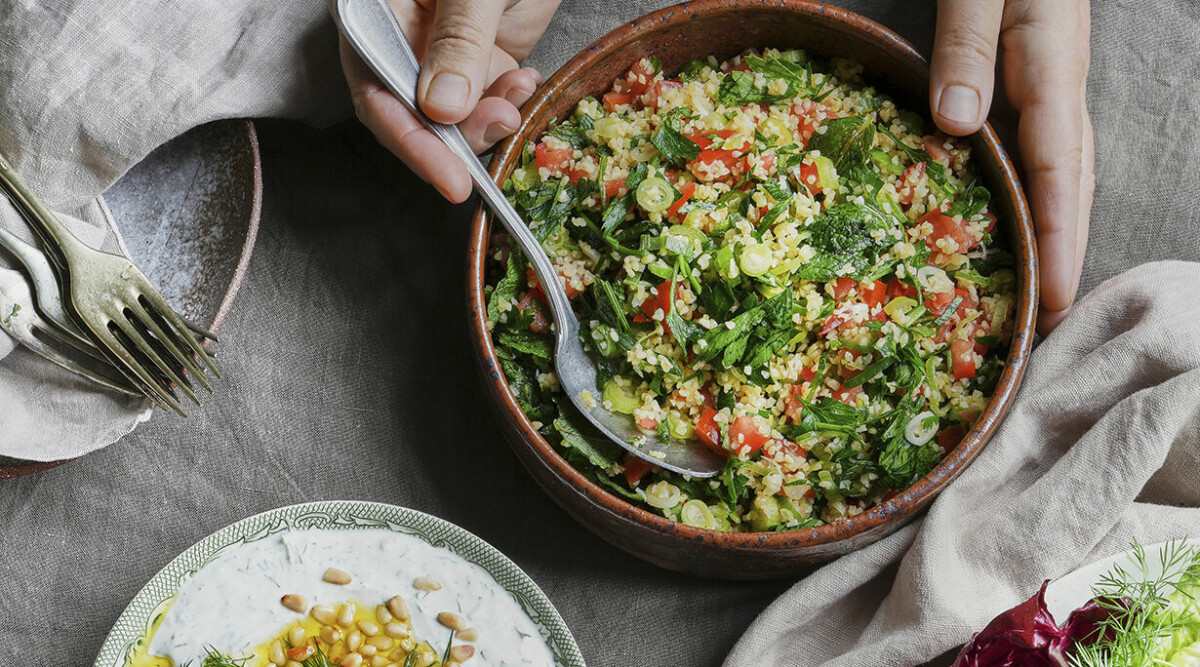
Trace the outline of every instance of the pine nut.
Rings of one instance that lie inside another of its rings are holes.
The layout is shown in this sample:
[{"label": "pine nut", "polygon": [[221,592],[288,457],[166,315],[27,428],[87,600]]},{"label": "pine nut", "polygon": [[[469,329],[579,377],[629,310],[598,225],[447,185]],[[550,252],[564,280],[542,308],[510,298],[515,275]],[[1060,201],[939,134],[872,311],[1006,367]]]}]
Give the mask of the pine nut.
[{"label": "pine nut", "polygon": [[346,585],[352,582],[351,576],[345,571],[331,567],[326,570],[323,576],[323,581],[337,585]]},{"label": "pine nut", "polygon": [[390,637],[397,638],[404,638],[409,636],[409,630],[402,624],[393,622],[385,625],[384,629],[384,633]]},{"label": "pine nut", "polygon": [[306,645],[295,646],[286,652],[289,659],[302,662],[315,654],[315,648],[310,644],[304,644]]},{"label": "pine nut", "polygon": [[281,599],[281,603],[284,607],[297,613],[304,614],[308,606],[305,596],[290,594],[288,595],[284,595]]},{"label": "pine nut", "polygon": [[335,626],[325,626],[320,632],[320,638],[327,643],[331,645],[341,640],[343,636],[343,633],[341,629]]},{"label": "pine nut", "polygon": [[440,582],[428,577],[419,577],[414,582],[414,587],[419,590],[428,591],[434,591],[442,589]]},{"label": "pine nut", "polygon": [[357,651],[363,644],[363,634],[357,630],[350,633],[347,637],[346,642],[346,646],[349,651]]},{"label": "pine nut", "polygon": [[456,637],[463,641],[473,642],[479,640],[479,630],[475,628],[466,628],[456,632]]},{"label": "pine nut", "polygon": [[336,615],[333,609],[327,605],[314,605],[310,611],[310,615],[319,622],[325,625],[331,625],[335,623],[336,619]]},{"label": "pine nut", "polygon": [[283,667],[287,662],[282,643],[278,640],[272,642],[269,652],[269,661],[278,667]]},{"label": "pine nut", "polygon": [[400,622],[407,622],[411,619],[409,609],[404,599],[399,596],[395,596],[387,601],[387,607],[391,614]]},{"label": "pine nut", "polygon": [[382,650],[390,649],[394,643],[392,638],[382,635],[377,635],[367,638],[366,643]]},{"label": "pine nut", "polygon": [[339,667],[360,667],[363,662],[363,657],[357,653],[349,653],[339,662]]},{"label": "pine nut", "polygon": [[306,632],[303,627],[293,627],[288,634],[288,641],[293,646],[298,646],[307,642],[307,638]]},{"label": "pine nut", "polygon": [[446,627],[456,631],[464,629],[468,627],[466,618],[459,614],[451,612],[440,612],[437,616],[437,621]]},{"label": "pine nut", "polygon": [[286,667],[304,667],[301,663],[294,661],[288,661],[286,665]]},{"label": "pine nut", "polygon": [[[403,662],[411,650],[411,640],[402,640],[397,649],[391,653],[389,657],[395,662]],[[406,641],[408,643],[408,647],[406,650],[405,645]]]},{"label": "pine nut", "polygon": [[356,606],[352,603],[349,602],[343,605],[338,615],[338,624],[345,627],[349,627],[353,622],[356,612]]},{"label": "pine nut", "polygon": [[376,610],[376,617],[379,622],[385,624],[392,622],[394,618],[390,611],[388,611],[387,607],[383,605],[379,605]]},{"label": "pine nut", "polygon": [[362,647],[359,652],[365,657],[373,657],[378,651],[377,647],[368,644]]},{"label": "pine nut", "polygon": [[437,661],[436,655],[430,650],[422,648],[418,653],[418,656],[416,662],[417,667],[429,667]]},{"label": "pine nut", "polygon": [[460,662],[464,662],[473,657],[475,650],[473,646],[467,645],[459,645],[451,648],[450,653],[450,659]]},{"label": "pine nut", "polygon": [[385,667],[391,662],[385,656],[377,655],[373,657],[371,663],[372,667]]},{"label": "pine nut", "polygon": [[380,629],[378,625],[368,620],[360,620],[357,625],[358,627],[365,636],[370,637],[379,633]]}]

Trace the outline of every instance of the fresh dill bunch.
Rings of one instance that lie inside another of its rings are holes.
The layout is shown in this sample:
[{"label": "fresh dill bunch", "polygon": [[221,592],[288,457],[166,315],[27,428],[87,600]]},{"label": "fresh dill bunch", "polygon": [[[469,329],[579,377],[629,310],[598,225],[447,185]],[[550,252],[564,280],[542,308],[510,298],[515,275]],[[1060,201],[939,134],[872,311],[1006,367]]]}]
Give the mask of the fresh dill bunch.
[{"label": "fresh dill bunch", "polygon": [[250,658],[249,656],[239,659],[235,659],[216,650],[211,646],[206,648],[206,656],[201,667],[245,667]]},{"label": "fresh dill bunch", "polygon": [[1077,646],[1071,658],[1070,667],[1149,667],[1168,664],[1157,654],[1174,648],[1174,639],[1196,626],[1195,593],[1200,585],[1200,549],[1189,547],[1184,541],[1172,541],[1161,550],[1158,566],[1161,573],[1153,577],[1144,547],[1135,541],[1132,548],[1134,567],[1129,571],[1119,565],[1104,575],[1093,589],[1098,604],[1113,613],[1097,626],[1096,632],[1102,639],[1088,646]]}]

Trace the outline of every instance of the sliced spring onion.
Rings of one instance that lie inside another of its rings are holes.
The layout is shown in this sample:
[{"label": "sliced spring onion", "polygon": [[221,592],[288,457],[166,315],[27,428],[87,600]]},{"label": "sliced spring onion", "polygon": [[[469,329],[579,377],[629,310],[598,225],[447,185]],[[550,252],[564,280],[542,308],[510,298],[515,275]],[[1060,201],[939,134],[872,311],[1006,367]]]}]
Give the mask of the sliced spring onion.
[{"label": "sliced spring onion", "polygon": [[780,119],[776,117],[770,117],[762,122],[762,127],[766,136],[775,136],[779,138],[781,144],[785,145],[793,143],[794,137],[789,127]]},{"label": "sliced spring onion", "polygon": [[892,299],[884,307],[884,311],[891,320],[899,320],[912,308],[918,305],[917,301],[908,297],[901,296]]},{"label": "sliced spring onion", "polygon": [[674,413],[668,413],[667,419],[668,431],[672,437],[682,440],[690,440],[694,438],[695,434],[694,426],[685,418],[675,416]]},{"label": "sliced spring onion", "polygon": [[707,213],[707,211],[703,209],[694,209],[686,213],[684,220],[684,225],[693,228],[698,227],[701,221]]},{"label": "sliced spring onion", "polygon": [[669,509],[678,505],[681,498],[681,493],[679,488],[665,481],[660,481],[650,485],[645,489],[644,493],[647,504],[659,509]]},{"label": "sliced spring onion", "polygon": [[835,190],[838,187],[839,181],[833,162],[827,157],[819,155],[813,158],[813,162],[817,169],[819,183],[823,191],[828,192]]},{"label": "sliced spring onion", "polygon": [[623,120],[614,116],[605,116],[595,121],[593,129],[596,137],[600,139],[611,139],[620,136],[626,129],[627,123]]},{"label": "sliced spring onion", "polygon": [[615,413],[630,414],[641,405],[641,401],[631,387],[625,386],[614,379],[605,384],[602,395],[603,404]]},{"label": "sliced spring onion", "polygon": [[591,337],[595,348],[605,359],[613,359],[623,351],[618,343],[616,331],[611,327],[605,324],[601,323],[592,328]]},{"label": "sliced spring onion", "polygon": [[895,161],[884,151],[880,149],[875,149],[870,152],[870,157],[873,163],[882,171],[896,175],[900,174],[904,171],[905,167],[897,161]]},{"label": "sliced spring onion", "polygon": [[934,280],[953,286],[945,272],[941,269],[931,266],[923,266],[918,269],[916,273],[917,283],[924,289],[933,292],[939,292],[947,290],[936,289],[932,284],[930,280]]},{"label": "sliced spring onion", "polygon": [[667,180],[657,176],[645,178],[638,186],[635,195],[638,205],[647,212],[662,212],[669,208],[676,198],[675,191]]},{"label": "sliced spring onion", "polygon": [[938,432],[939,422],[937,415],[930,411],[923,411],[914,416],[905,427],[905,439],[914,446],[921,446],[930,441]]},{"label": "sliced spring onion", "polygon": [[758,276],[767,272],[771,267],[773,256],[770,248],[762,244],[749,244],[744,247],[741,252],[739,258],[739,265],[742,271],[748,275],[753,276]]},{"label": "sliced spring onion", "polygon": [[681,507],[680,518],[687,525],[699,528],[709,528],[713,527],[715,520],[712,512],[709,508],[703,501],[696,499],[691,499]]}]

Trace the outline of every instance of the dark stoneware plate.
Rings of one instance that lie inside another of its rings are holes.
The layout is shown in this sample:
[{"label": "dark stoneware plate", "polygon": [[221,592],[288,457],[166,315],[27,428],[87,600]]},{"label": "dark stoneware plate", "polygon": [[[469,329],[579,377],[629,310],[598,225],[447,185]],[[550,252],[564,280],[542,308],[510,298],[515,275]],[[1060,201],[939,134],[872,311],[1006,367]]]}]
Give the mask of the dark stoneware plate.
[{"label": "dark stoneware plate", "polygon": [[[473,333],[488,392],[499,411],[502,428],[521,461],[539,483],[565,510],[596,534],[633,555],[666,568],[722,578],[759,579],[794,575],[883,538],[917,516],[979,453],[994,432],[1017,389],[1031,349],[1038,291],[1036,249],[1031,218],[1014,167],[990,125],[969,138],[978,168],[1003,222],[1003,233],[1017,259],[1018,289],[1012,346],[991,403],[964,439],[931,473],[900,494],[862,514],[820,527],[774,533],[722,533],[673,522],[627,503],[585,478],[542,438],[518,406],[498,366],[486,324],[483,283],[490,220],[481,210],[473,220],[467,279]],[[666,71],[676,71],[687,61],[712,54],[722,61],[749,48],[803,48],[816,55],[851,57],[865,66],[864,78],[905,107],[928,115],[928,62],[912,45],[886,28],[849,11],[806,0],[698,0],[666,8],[619,27],[584,50],[557,72],[525,107],[523,123],[517,134],[497,149],[489,173],[501,183],[519,162],[520,147],[543,133],[551,119],[567,117],[578,100],[589,95],[599,96],[639,58],[657,55]]]},{"label": "dark stoneware plate", "polygon": [[[258,229],[262,183],[258,144],[253,123],[247,119],[214,122],[194,129],[160,147],[135,166],[103,195],[134,261],[155,282],[167,300],[187,318],[218,332],[236,295],[249,262]],[[33,463],[0,456],[0,478],[20,476],[59,465],[67,461]]]}]

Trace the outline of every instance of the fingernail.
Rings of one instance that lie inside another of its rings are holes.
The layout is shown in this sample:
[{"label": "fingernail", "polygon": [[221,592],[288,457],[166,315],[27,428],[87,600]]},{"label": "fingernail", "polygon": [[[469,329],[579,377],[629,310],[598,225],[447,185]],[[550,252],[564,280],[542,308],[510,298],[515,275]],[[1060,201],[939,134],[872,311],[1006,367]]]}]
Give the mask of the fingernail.
[{"label": "fingernail", "polygon": [[484,137],[484,141],[488,144],[494,143],[512,134],[517,128],[509,126],[502,122],[494,122],[485,128]]},{"label": "fingernail", "polygon": [[963,123],[975,123],[978,119],[980,108],[980,95],[975,89],[962,85],[951,85],[944,89],[940,98],[938,112],[945,118],[952,121]]},{"label": "fingernail", "polygon": [[460,110],[466,107],[471,86],[469,80],[463,75],[452,72],[441,72],[434,77],[429,86],[426,95],[426,101],[434,105],[450,109],[456,109]]},{"label": "fingernail", "polygon": [[505,97],[506,100],[518,108],[524,105],[536,91],[536,88],[525,88],[521,86],[514,86]]},{"label": "fingernail", "polygon": [[539,86],[545,82],[543,75],[537,70],[532,68],[527,68],[532,74],[536,80],[536,81]]}]

